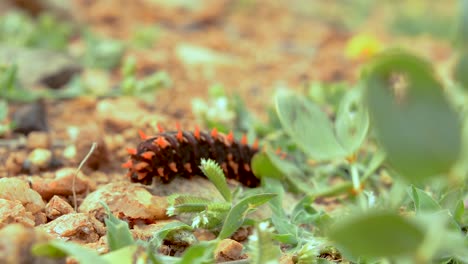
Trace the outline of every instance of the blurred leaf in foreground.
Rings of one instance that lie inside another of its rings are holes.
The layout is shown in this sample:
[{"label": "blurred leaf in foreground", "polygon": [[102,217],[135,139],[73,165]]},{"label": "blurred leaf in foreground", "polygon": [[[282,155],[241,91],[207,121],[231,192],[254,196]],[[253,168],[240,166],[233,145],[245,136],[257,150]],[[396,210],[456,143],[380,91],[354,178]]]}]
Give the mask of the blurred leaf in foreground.
[{"label": "blurred leaf in foreground", "polygon": [[448,172],[459,156],[461,143],[461,128],[458,115],[449,103],[443,91],[442,85],[436,80],[430,64],[416,56],[400,51],[390,51],[375,59],[366,73],[366,102],[368,106],[372,124],[375,130],[378,141],[387,153],[388,160],[401,175],[408,180],[415,182],[419,182],[433,176]]},{"label": "blurred leaf in foreground", "polygon": [[459,8],[460,12],[459,17],[458,26],[456,34],[456,45],[461,49],[466,51],[467,46],[468,42],[468,0],[462,0],[458,2],[460,6]]},{"label": "blurred leaf in foreground", "polygon": [[414,223],[394,212],[378,211],[373,211],[350,217],[338,222],[331,230],[329,234],[330,239],[334,241],[342,252],[352,256],[373,257],[390,257],[407,255],[415,252],[424,240],[424,233],[422,229]]},{"label": "blurred leaf in foreground", "polygon": [[465,51],[461,53],[457,59],[454,70],[453,75],[454,79],[466,90],[464,91],[468,90],[468,51]]}]

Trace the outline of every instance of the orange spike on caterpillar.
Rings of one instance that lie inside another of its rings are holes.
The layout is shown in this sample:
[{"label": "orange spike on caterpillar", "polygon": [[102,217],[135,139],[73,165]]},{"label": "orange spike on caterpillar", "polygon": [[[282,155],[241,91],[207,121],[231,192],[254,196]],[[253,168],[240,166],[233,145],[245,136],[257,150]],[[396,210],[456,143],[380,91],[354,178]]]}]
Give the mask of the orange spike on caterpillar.
[{"label": "orange spike on caterpillar", "polygon": [[164,128],[159,124],[157,124],[157,126],[159,133],[163,133],[164,132]]},{"label": "orange spike on caterpillar", "polygon": [[155,154],[153,151],[145,151],[147,152],[143,152],[140,156],[147,160],[151,160],[152,158]]},{"label": "orange spike on caterpillar", "polygon": [[133,167],[133,163],[132,160],[128,160],[128,161],[122,164],[121,165],[122,168],[126,168],[129,169]]},{"label": "orange spike on caterpillar", "polygon": [[126,149],[128,154],[132,155],[136,155],[137,153],[137,149],[135,148],[128,148]]},{"label": "orange spike on caterpillar", "polygon": [[260,149],[259,148],[259,140],[257,139],[256,138],[253,144],[252,143],[252,148],[256,150]]},{"label": "orange spike on caterpillar", "polygon": [[213,128],[211,132],[211,137],[215,138],[219,135],[218,134],[217,128]]},{"label": "orange spike on caterpillar", "polygon": [[184,164],[184,167],[187,172],[192,173],[191,164],[192,163],[188,163],[188,162]]},{"label": "orange spike on caterpillar", "polygon": [[178,171],[177,166],[175,162],[171,162],[170,164],[169,162],[169,167],[172,171],[177,173]]},{"label": "orange spike on caterpillar", "polygon": [[164,168],[163,167],[159,167],[157,170],[158,174],[160,177],[164,177],[165,176],[164,172]]},{"label": "orange spike on caterpillar", "polygon": [[227,139],[229,143],[233,143],[234,141],[234,136],[232,131],[231,130],[227,136]]},{"label": "orange spike on caterpillar", "polygon": [[158,138],[153,141],[153,143],[157,145],[158,146],[163,149],[170,145],[164,137],[160,136]]},{"label": "orange spike on caterpillar", "polygon": [[133,166],[133,168],[134,170],[139,171],[143,170],[144,169],[150,165],[146,162],[142,161],[137,163]]},{"label": "orange spike on caterpillar", "polygon": [[241,144],[243,145],[247,145],[248,144],[247,135],[244,133],[241,139]]},{"label": "orange spike on caterpillar", "polygon": [[177,131],[177,135],[176,137],[178,141],[183,141],[183,134],[182,130],[180,126],[180,123],[177,122],[176,125]]},{"label": "orange spike on caterpillar", "polygon": [[195,138],[195,139],[200,140],[200,130],[198,126],[195,126],[195,129],[193,134]]},{"label": "orange spike on caterpillar", "polygon": [[138,130],[138,133],[141,140],[145,140],[149,138],[150,137],[146,135],[142,130]]}]

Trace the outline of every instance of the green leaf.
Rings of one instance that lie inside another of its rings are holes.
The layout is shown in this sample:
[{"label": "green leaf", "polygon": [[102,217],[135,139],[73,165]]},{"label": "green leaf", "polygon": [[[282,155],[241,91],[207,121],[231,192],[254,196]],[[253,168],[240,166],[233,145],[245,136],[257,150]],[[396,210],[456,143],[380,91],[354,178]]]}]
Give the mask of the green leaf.
[{"label": "green leaf", "polygon": [[63,250],[59,247],[54,246],[52,242],[54,241],[46,243],[40,243],[33,245],[32,249],[31,249],[33,254],[37,256],[42,256],[52,258],[63,258],[67,256],[67,252]]},{"label": "green leaf", "polygon": [[282,179],[285,175],[273,164],[271,160],[265,152],[260,152],[262,153],[258,153],[253,157],[252,162],[252,170],[256,176],[257,176],[263,179],[267,178]]},{"label": "green leaf", "polygon": [[458,26],[456,34],[456,43],[458,47],[462,50],[466,49],[468,42],[468,0],[461,0],[460,3],[460,9],[459,7],[460,12],[459,17]]},{"label": "green leaf", "polygon": [[106,228],[107,226],[107,231],[106,235],[110,251],[117,250],[124,247],[132,245],[135,243],[132,235],[128,226],[128,223],[119,219],[113,215],[109,208],[105,203],[101,203],[105,209],[108,216],[105,220]]},{"label": "green leaf", "polygon": [[201,164],[200,168],[205,175],[215,186],[227,202],[231,202],[232,200],[232,195],[230,190],[226,182],[226,179],[224,175],[223,171],[219,165],[214,161],[209,159],[201,159]]},{"label": "green leaf", "polygon": [[[274,234],[272,238],[279,242],[285,244],[295,245],[298,243],[297,236],[292,234],[287,233],[285,234]],[[275,229],[277,225],[275,224]],[[291,226],[295,226],[293,225],[291,224]]]},{"label": "green leaf", "polygon": [[314,197],[309,196],[305,196],[295,205],[291,214],[291,218],[294,219],[295,219],[304,212],[308,214],[315,214],[319,213],[317,211],[312,205],[314,201]]},{"label": "green leaf", "polygon": [[179,214],[184,213],[200,212],[206,209],[209,203],[213,202],[205,198],[186,195],[173,194],[168,197],[169,206],[167,210],[167,215],[171,216]]},{"label": "green leaf", "polygon": [[335,137],[334,130],[330,121],[324,112],[315,104],[298,95],[289,92],[281,91],[276,96],[275,101],[277,113],[283,127],[286,132],[297,145],[300,148],[308,155],[315,160],[328,160],[345,156],[346,152]]},{"label": "green leaf", "polygon": [[8,114],[8,104],[6,100],[0,100],[0,123],[7,118]]},{"label": "green leaf", "polygon": [[416,211],[416,212],[429,211],[436,211],[441,210],[441,208],[439,204],[426,192],[420,189],[413,186],[411,188],[411,197],[413,200]]},{"label": "green leaf", "polygon": [[47,243],[33,245],[32,251],[35,255],[39,256],[56,257],[71,256],[75,258],[79,263],[89,263],[104,264],[111,263],[102,258],[101,258],[97,252],[88,248],[72,242],[67,242],[58,240],[54,240]]},{"label": "green leaf", "polygon": [[363,181],[370,177],[377,169],[379,169],[383,162],[384,162],[386,157],[385,153],[381,151],[377,151],[377,152],[373,154],[371,159],[366,166],[365,172],[363,173],[362,180]]},{"label": "green leaf", "polygon": [[251,212],[261,205],[267,202],[277,195],[273,193],[264,193],[262,194],[258,194],[247,197],[242,200],[234,206],[232,207],[227,216],[223,226],[218,236],[219,239],[224,239],[230,237],[237,229],[241,227],[247,214]]},{"label": "green leaf", "polygon": [[461,137],[461,131],[459,117],[447,100],[443,92],[443,87],[436,79],[430,65],[420,58],[401,51],[390,51],[374,60],[367,72],[366,85],[366,101],[371,119],[378,141],[386,152],[389,163],[407,180],[417,182],[447,172],[456,161],[460,153]]},{"label": "green leaf", "polygon": [[282,184],[279,180],[270,178],[266,178],[263,182],[264,184],[263,188],[264,192],[273,193],[277,194],[277,196],[273,198],[269,201],[269,205],[273,213],[273,215],[276,215],[280,217],[285,217],[286,215],[283,209],[284,189],[283,185]]},{"label": "green leaf", "polygon": [[[280,172],[283,176],[279,179],[287,178],[286,179],[291,185],[293,191],[299,191],[304,193],[308,193],[312,187],[304,182],[305,175],[294,163],[285,159],[281,159],[278,155],[267,149],[264,153],[265,153],[270,161],[270,164],[275,168],[270,168],[271,169],[270,173],[273,173],[274,173],[275,177],[270,176],[274,174],[259,174],[261,178],[262,177],[269,177],[273,178],[280,177]],[[260,169],[260,173],[269,173],[267,169]],[[256,155],[262,155],[261,153]]]},{"label": "green leaf", "polygon": [[160,246],[165,238],[172,232],[174,232],[180,230],[192,230],[191,226],[188,225],[184,223],[177,221],[175,222],[171,222],[164,226],[159,230],[154,233],[150,243],[156,248]]},{"label": "green leaf", "polygon": [[211,241],[203,241],[199,243],[188,248],[183,255],[181,260],[176,263],[179,264],[190,264],[194,263],[205,264],[209,264],[214,263],[214,255],[213,253],[217,245],[218,241],[216,239]]},{"label": "green leaf", "polygon": [[276,179],[269,178],[265,178],[263,184],[264,182],[264,192],[274,193],[278,194],[268,202],[271,210],[273,214],[271,220],[276,230],[279,234],[274,235],[274,239],[283,243],[290,244],[294,245],[298,243],[297,237],[298,231],[297,226],[291,223],[285,213],[283,207],[284,189],[280,181]]},{"label": "green leaf", "polygon": [[366,138],[369,125],[369,118],[367,110],[365,106],[362,102],[362,90],[359,86],[348,92],[341,101],[338,110],[335,125],[336,135],[340,143],[346,150],[348,154],[354,153],[363,143]]},{"label": "green leaf", "polygon": [[453,217],[456,222],[460,224],[463,224],[463,216],[465,212],[465,206],[463,200],[459,200],[456,204],[456,205],[455,209],[453,213]]},{"label": "green leaf", "polygon": [[288,244],[295,245],[299,242],[298,239],[299,239],[298,235],[299,231],[298,232],[299,227],[295,224],[291,223],[286,217],[282,217],[275,215],[271,216],[271,220],[274,226],[278,233],[275,237],[275,239],[283,243]]},{"label": "green leaf", "polygon": [[274,241],[273,236],[274,238],[273,229],[267,225],[270,223],[266,222],[262,222],[256,226],[253,235],[250,236],[248,245],[249,253],[249,263],[253,264],[257,264],[278,263],[278,260],[281,254],[281,251],[279,247]]},{"label": "green leaf", "polygon": [[139,249],[138,245],[130,245],[111,252],[100,257],[109,263],[137,263],[146,259],[146,252],[143,250],[137,250]]},{"label": "green leaf", "polygon": [[465,51],[460,54],[455,65],[453,76],[456,81],[467,91],[468,89],[468,74],[466,74],[468,71],[468,51]]},{"label": "green leaf", "polygon": [[390,257],[414,254],[424,239],[424,233],[419,226],[396,213],[383,211],[370,211],[365,213],[361,213],[354,216],[348,217],[338,222],[330,228],[329,238],[335,242],[339,249],[353,256],[368,257]]}]

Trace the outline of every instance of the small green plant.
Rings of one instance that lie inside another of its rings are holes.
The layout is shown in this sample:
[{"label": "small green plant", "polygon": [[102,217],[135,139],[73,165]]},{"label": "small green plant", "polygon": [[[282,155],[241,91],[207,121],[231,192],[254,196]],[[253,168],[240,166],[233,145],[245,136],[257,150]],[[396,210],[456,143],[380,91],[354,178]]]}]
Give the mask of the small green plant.
[{"label": "small green plant", "polygon": [[85,40],[86,47],[86,51],[83,58],[83,63],[87,66],[93,68],[112,69],[119,65],[120,62],[125,50],[125,45],[121,42],[117,40],[98,36],[86,30],[83,35]]},{"label": "small green plant", "polygon": [[169,200],[170,206],[168,209],[168,215],[175,215],[185,213],[195,213],[192,224],[193,227],[197,228],[201,227],[219,231],[219,237],[223,239],[228,237],[232,234],[247,221],[246,215],[275,196],[275,194],[268,193],[256,194],[255,193],[242,198],[232,195],[231,190],[228,188],[224,174],[218,164],[211,160],[202,160],[200,167],[204,173],[214,184],[223,197],[225,201],[212,201],[204,198],[175,194],[171,196]]},{"label": "small green plant", "polygon": [[18,66],[15,64],[0,64],[0,97],[8,100],[19,101],[30,101],[34,100],[38,98],[39,94],[38,92],[33,92],[25,90],[20,84],[17,77]]},{"label": "small green plant", "polygon": [[135,28],[133,36],[131,41],[132,45],[136,47],[136,48],[147,49],[151,48],[156,42],[160,37],[161,32],[161,28],[158,27],[158,25],[152,25],[148,26],[139,26]]},{"label": "small green plant", "polygon": [[172,85],[172,81],[170,77],[166,72],[162,71],[156,72],[148,76],[142,78],[138,78],[136,74],[136,60],[132,57],[128,57],[124,62],[121,68],[122,80],[120,87],[118,91],[120,94],[125,95],[137,96],[144,99],[152,100],[152,97],[147,95],[152,95],[156,91],[165,88],[170,88]]},{"label": "small green plant", "polygon": [[215,85],[209,88],[209,98],[208,102],[200,98],[196,98],[192,100],[192,110],[198,119],[204,123],[209,127],[216,127],[219,131],[226,132],[230,130],[229,125],[233,123],[236,114],[228,97],[223,86],[219,85]]},{"label": "small green plant", "polygon": [[16,12],[9,12],[0,18],[0,42],[8,45],[17,46],[58,50],[63,50],[66,48],[72,33],[72,27],[63,21],[60,21],[48,14],[41,14],[38,18],[34,20],[22,13]]}]

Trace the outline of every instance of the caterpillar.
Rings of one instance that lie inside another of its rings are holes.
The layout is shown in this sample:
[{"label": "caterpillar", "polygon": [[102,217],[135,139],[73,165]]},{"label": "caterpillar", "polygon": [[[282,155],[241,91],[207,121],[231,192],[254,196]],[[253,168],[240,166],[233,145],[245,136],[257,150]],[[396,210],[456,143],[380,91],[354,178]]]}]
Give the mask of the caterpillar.
[{"label": "caterpillar", "polygon": [[139,130],[140,137],[143,141],[138,144],[136,148],[128,148],[127,151],[131,158],[121,166],[128,169],[127,175],[132,182],[136,182],[148,185],[152,183],[153,177],[157,177],[164,183],[168,183],[178,175],[189,178],[194,175],[204,175],[199,167],[202,158],[215,160],[222,168],[227,178],[234,179],[248,187],[257,187],[260,183],[260,179],[253,174],[251,166],[251,161],[254,154],[258,152],[258,140],[252,146],[248,145],[246,135],[244,135],[240,141],[235,140],[232,131],[228,135],[218,132],[215,128],[210,132],[202,132],[197,126],[193,132],[189,131],[182,131],[178,125],[177,131],[165,131],[159,127],[160,132],[153,136],[148,136]]}]

